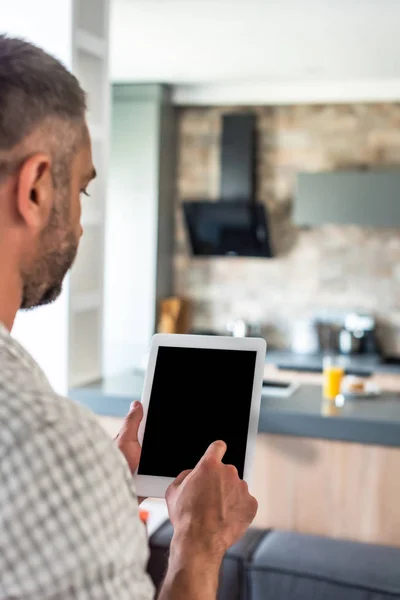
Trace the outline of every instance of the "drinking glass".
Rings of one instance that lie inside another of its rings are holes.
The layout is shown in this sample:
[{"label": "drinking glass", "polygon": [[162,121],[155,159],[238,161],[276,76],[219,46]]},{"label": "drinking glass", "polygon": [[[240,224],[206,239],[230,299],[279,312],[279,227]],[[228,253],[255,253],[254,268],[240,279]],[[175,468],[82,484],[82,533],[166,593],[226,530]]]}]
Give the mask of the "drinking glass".
[{"label": "drinking glass", "polygon": [[326,355],[323,360],[323,396],[325,399],[333,401],[341,392],[342,381],[345,373],[344,367],[342,361],[342,357],[334,355]]}]

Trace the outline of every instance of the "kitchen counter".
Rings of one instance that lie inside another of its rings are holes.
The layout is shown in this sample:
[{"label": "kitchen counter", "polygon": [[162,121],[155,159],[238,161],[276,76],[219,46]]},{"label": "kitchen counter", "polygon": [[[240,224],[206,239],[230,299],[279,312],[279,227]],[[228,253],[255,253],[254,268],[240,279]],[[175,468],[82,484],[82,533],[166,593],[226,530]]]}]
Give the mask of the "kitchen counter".
[{"label": "kitchen counter", "polygon": [[144,373],[141,371],[127,371],[115,376],[77,388],[71,388],[69,391],[69,397],[88,407],[92,411],[99,415],[118,417],[124,417],[129,412],[130,404],[135,400],[140,400],[144,381]]},{"label": "kitchen counter", "polygon": [[[259,504],[254,526],[276,528],[332,537],[336,536],[371,543],[400,545],[400,527],[398,501],[400,490],[398,480],[400,465],[400,378],[398,374],[376,374],[369,380],[380,383],[384,393],[375,399],[349,400],[341,408],[323,401],[321,395],[321,374],[278,370],[273,363],[265,365],[265,378],[291,380],[301,384],[290,397],[262,396],[251,489]],[[98,383],[70,390],[70,396],[97,413],[99,423],[110,436],[115,437],[133,399],[140,399],[144,380],[143,372],[130,371]]]},{"label": "kitchen counter", "polygon": [[[278,368],[282,370],[291,370],[305,372],[322,372],[323,354],[319,353],[310,355],[303,355],[284,350],[268,350],[266,357],[266,364],[273,364]],[[391,364],[385,363],[383,358],[378,355],[354,355],[352,356],[342,356],[341,359],[344,367],[348,373],[364,375],[369,375],[374,373],[391,374],[396,374],[400,375],[400,359],[398,364]]]},{"label": "kitchen counter", "polygon": [[[265,433],[332,440],[338,440],[358,443],[400,447],[400,394],[396,391],[383,391],[381,396],[373,399],[347,400],[342,408],[323,402],[320,385],[312,385],[304,383],[288,398],[273,396],[262,396],[259,424],[259,433]],[[93,384],[70,390],[69,394],[71,398],[86,406],[98,415],[122,418],[126,415],[133,400],[140,399],[144,380],[143,373],[131,371]]]},{"label": "kitchen counter", "polygon": [[259,432],[301,437],[336,440],[376,445],[400,447],[400,394],[396,392],[385,392],[374,398],[345,399],[343,407],[337,406],[331,402],[323,401],[321,386],[303,384],[288,398],[283,398],[268,396],[262,396],[259,424]]}]

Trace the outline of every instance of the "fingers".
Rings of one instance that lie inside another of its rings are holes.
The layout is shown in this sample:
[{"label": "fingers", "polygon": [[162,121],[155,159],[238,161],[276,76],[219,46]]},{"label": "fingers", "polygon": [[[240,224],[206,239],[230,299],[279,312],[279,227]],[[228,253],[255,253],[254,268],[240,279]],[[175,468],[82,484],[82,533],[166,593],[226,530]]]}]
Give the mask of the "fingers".
[{"label": "fingers", "polygon": [[139,425],[143,417],[143,408],[141,402],[135,400],[131,405],[130,410],[124,421],[121,431],[117,437],[120,438],[123,436],[132,441],[137,441]]},{"label": "fingers", "polygon": [[139,411],[143,416],[143,407],[141,403],[142,402],[135,400],[137,401],[132,402],[130,408],[130,410],[128,414],[128,418],[130,418],[138,414]]},{"label": "fingers", "polygon": [[188,469],[180,473],[168,487],[166,491],[165,497],[168,503],[169,499],[173,496],[179,487],[192,471],[192,470]]},{"label": "fingers", "polygon": [[193,470],[187,469],[189,470],[185,470],[178,475],[174,481],[173,484],[177,486],[181,484],[184,480],[192,471]]},{"label": "fingers", "polygon": [[251,521],[253,521],[258,511],[258,503],[257,499],[253,496],[249,494],[250,506]]},{"label": "fingers", "polygon": [[127,419],[131,427],[137,426],[137,429],[143,416],[143,407],[140,401],[135,401],[130,405],[130,410],[127,416]]},{"label": "fingers", "polygon": [[223,441],[219,440],[210,444],[203,456],[202,460],[206,459],[211,458],[221,461],[225,454],[227,449],[227,444]]},{"label": "fingers", "polygon": [[[218,461],[221,461],[226,452],[227,446],[225,442],[219,440],[212,443],[208,448],[203,456],[200,460],[198,466],[203,460],[211,458]],[[188,469],[180,473],[172,483],[170,487],[176,487],[180,485],[192,471]],[[236,471],[235,467],[231,467]]]},{"label": "fingers", "polygon": [[232,477],[239,478],[238,470],[237,469],[234,465],[230,464],[228,465],[226,465],[226,471],[229,472],[230,476]]}]

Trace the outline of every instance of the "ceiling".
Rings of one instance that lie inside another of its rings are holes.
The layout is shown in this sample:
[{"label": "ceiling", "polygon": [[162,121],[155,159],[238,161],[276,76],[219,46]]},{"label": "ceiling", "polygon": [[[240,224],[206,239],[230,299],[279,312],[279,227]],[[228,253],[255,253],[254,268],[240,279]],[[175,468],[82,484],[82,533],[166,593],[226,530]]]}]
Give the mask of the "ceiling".
[{"label": "ceiling", "polygon": [[114,81],[135,82],[161,82],[174,84],[181,88],[197,86],[291,86],[340,83],[362,85],[383,83],[400,85],[400,0],[119,0],[113,0],[111,17],[111,76]]}]

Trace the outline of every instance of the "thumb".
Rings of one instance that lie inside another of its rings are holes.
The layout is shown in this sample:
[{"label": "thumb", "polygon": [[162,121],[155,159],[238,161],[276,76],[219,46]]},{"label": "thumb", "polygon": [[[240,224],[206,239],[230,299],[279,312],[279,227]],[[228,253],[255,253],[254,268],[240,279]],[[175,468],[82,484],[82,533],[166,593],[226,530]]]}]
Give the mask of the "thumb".
[{"label": "thumb", "polygon": [[143,417],[143,408],[141,402],[136,401],[131,404],[130,410],[128,414],[125,418],[121,429],[119,435],[118,434],[119,439],[124,438],[123,441],[137,441],[138,437],[138,431],[140,423]]},{"label": "thumb", "polygon": [[225,454],[227,449],[227,446],[225,442],[221,440],[219,440],[210,444],[203,456],[202,460],[212,458],[221,461]]}]

